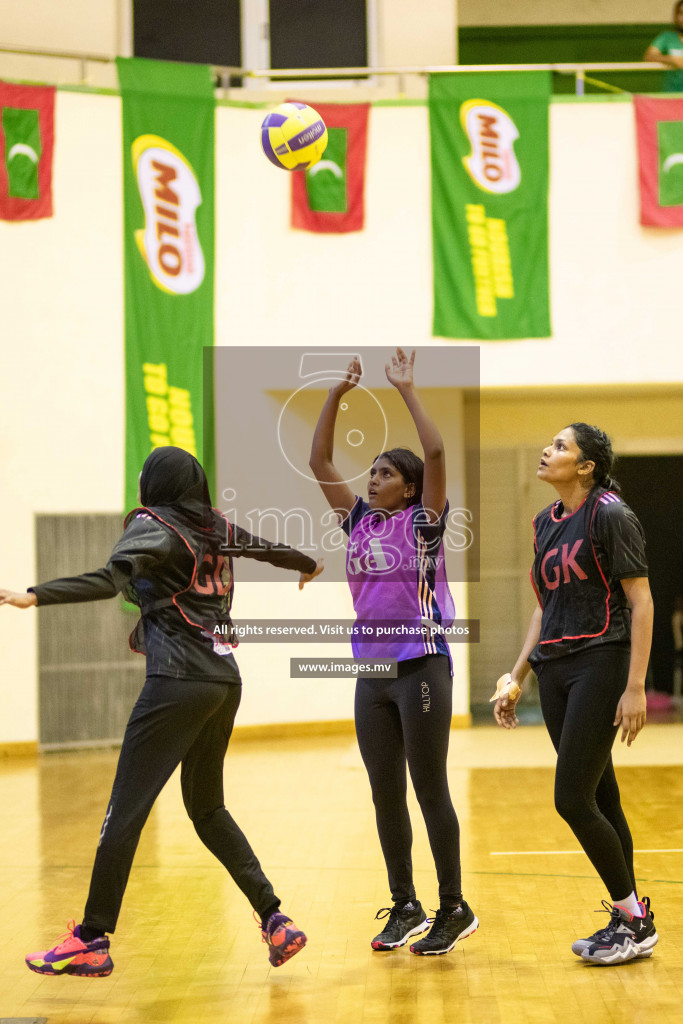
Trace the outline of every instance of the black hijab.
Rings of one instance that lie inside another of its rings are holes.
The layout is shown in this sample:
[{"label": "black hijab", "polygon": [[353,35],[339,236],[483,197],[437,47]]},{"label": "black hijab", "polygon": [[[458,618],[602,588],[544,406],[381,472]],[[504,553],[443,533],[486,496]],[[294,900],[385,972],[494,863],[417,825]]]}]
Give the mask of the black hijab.
[{"label": "black hijab", "polygon": [[186,451],[173,446],[155,448],[145,460],[140,479],[140,495],[143,506],[155,509],[163,518],[176,518],[187,525],[204,530],[217,528],[221,521],[213,510],[206,476],[202,467],[196,458]]}]

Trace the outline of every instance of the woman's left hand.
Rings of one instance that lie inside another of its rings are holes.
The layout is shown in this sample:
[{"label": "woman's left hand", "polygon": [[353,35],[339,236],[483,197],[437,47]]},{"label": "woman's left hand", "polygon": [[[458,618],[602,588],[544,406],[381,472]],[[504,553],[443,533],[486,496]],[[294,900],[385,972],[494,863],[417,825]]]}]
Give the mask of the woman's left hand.
[{"label": "woman's left hand", "polygon": [[38,601],[34,592],[14,592],[6,590],[0,590],[0,605],[6,604],[23,609],[36,606]]},{"label": "woman's left hand", "polygon": [[385,364],[385,370],[388,381],[400,390],[407,387],[411,387],[413,383],[413,368],[415,357],[415,350],[413,350],[409,360],[402,348],[397,348],[396,352],[396,356],[392,358],[391,364]]},{"label": "woman's left hand", "polygon": [[305,583],[309,582],[322,573],[324,566],[324,559],[320,558],[317,561],[315,570],[311,573],[301,573],[299,581],[299,590],[303,589]]},{"label": "woman's left hand", "polygon": [[619,702],[615,716],[614,725],[622,725],[621,742],[627,741],[627,746],[630,746],[644,726],[646,721],[646,696],[643,688],[631,689],[627,686]]}]

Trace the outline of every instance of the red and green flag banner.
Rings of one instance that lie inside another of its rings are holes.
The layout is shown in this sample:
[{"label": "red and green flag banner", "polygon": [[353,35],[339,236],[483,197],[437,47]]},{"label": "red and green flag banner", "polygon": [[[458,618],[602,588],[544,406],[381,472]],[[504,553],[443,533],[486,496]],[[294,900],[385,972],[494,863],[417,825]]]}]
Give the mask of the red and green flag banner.
[{"label": "red and green flag banner", "polygon": [[52,172],[54,141],[54,103],[55,89],[51,87],[16,85],[0,81],[0,219],[11,221],[33,220],[51,217],[53,213],[52,188]]},{"label": "red and green flag banner", "polygon": [[431,154],[434,295],[433,335],[449,338],[504,339],[547,337],[551,334],[548,263],[548,115],[552,79],[548,72],[490,72],[432,75],[429,82],[429,110]]},{"label": "red and green flag banner", "polygon": [[306,171],[292,174],[291,228],[320,233],[345,233],[363,230],[364,223],[364,194],[369,104],[315,104],[315,108],[325,122],[328,132],[328,144],[321,160]]},{"label": "red and green flag banner", "polygon": [[152,448],[171,444],[186,449],[203,461],[211,485],[213,481],[213,407],[203,407],[212,402],[212,389],[203,396],[203,350],[214,343],[214,199],[215,101],[211,69],[206,65],[172,63],[135,58],[117,59],[123,113],[124,245],[126,414],[125,504],[128,509],[136,503],[139,471]]},{"label": "red and green flag banner", "polygon": [[639,164],[640,206],[640,223],[645,226],[666,227],[683,227],[683,99],[650,98],[634,96]]}]

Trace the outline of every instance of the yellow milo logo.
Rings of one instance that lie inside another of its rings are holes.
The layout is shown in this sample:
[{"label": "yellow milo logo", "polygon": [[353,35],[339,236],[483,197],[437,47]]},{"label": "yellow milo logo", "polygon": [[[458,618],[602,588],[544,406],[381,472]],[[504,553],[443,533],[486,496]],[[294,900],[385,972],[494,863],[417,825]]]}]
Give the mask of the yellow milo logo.
[{"label": "yellow milo logo", "polygon": [[520,136],[515,124],[507,112],[496,104],[482,99],[473,99],[462,104],[460,111],[460,120],[472,148],[471,154],[463,160],[465,168],[476,185],[488,193],[505,194],[517,188],[521,180],[521,170],[514,149],[514,142]]},{"label": "yellow milo logo", "polygon": [[202,200],[200,189],[194,170],[182,153],[166,140],[156,135],[141,135],[133,143],[131,149],[133,165],[145,215],[145,228],[135,233],[136,242],[149,269],[153,281],[161,290],[174,294],[182,295],[194,292],[204,280],[205,262],[198,236],[196,222],[196,211]]}]

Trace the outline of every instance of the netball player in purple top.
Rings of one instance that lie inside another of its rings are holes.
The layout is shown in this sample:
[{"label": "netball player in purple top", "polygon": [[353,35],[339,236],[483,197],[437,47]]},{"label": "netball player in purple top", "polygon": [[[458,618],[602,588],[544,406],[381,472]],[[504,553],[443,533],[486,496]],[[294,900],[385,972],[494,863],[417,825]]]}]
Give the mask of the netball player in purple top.
[{"label": "netball player in purple top", "polygon": [[[611,477],[614,458],[609,439],[601,430],[583,423],[574,423],[560,431],[542,453],[537,476],[553,486],[560,497],[534,518],[535,557],[530,575],[538,600],[522,650],[510,676],[520,687],[531,666],[537,674],[543,717],[558,755],[554,797],[558,812],[568,823],[607,888],[612,903],[602,902],[611,915],[609,924],[588,938],[574,941],[572,951],[590,963],[609,965],[650,956],[658,938],[647,898],[638,901],[633,866],[633,842],[621,805],[610,750],[621,725],[621,739],[630,745],[645,724],[646,706],[644,687],[652,634],[653,607],[648,580],[643,531],[637,518],[620,497],[618,484]],[[501,696],[493,709],[497,722],[508,729],[516,727],[515,701]]]},{"label": "netball player in purple top", "polygon": [[[373,949],[390,951],[431,928],[428,934],[409,947],[417,955],[448,953],[459,940],[475,931],[479,923],[462,896],[458,820],[450,798],[447,776],[447,759],[452,703],[452,669],[448,646],[440,631],[452,623],[454,610],[445,575],[442,541],[448,512],[444,450],[441,434],[421,403],[413,382],[414,351],[409,359],[400,348],[386,369],[387,380],[397,389],[412,416],[423,449],[424,461],[407,449],[394,448],[377,456],[370,470],[367,501],[355,496],[333,464],[334,427],[341,397],[357,385],[362,371],[358,358],[351,361],[345,379],[331,388],[314,433],[310,465],[327,500],[342,519],[342,527],[349,537],[346,568],[357,617],[354,657],[398,659],[398,679],[358,677],[355,700],[355,722],[360,751],[370,779],[380,842],[387,867],[393,907],[380,910],[375,918],[388,921],[372,942]],[[406,762],[424,818],[437,871],[440,907],[431,923],[416,896],[411,859],[412,833],[406,798]],[[391,630],[389,641],[382,638],[378,627]]]}]

